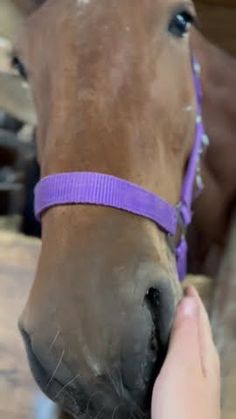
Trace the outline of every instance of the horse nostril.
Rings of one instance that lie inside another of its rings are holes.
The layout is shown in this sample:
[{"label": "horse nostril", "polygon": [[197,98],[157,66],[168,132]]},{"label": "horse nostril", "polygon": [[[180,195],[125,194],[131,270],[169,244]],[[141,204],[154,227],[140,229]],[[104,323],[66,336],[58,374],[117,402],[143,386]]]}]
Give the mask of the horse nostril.
[{"label": "horse nostril", "polygon": [[147,302],[149,306],[153,309],[157,309],[160,304],[160,291],[158,289],[154,288],[150,288],[147,292],[146,297]]},{"label": "horse nostril", "polygon": [[161,366],[166,354],[169,338],[170,331],[174,314],[175,303],[174,302],[174,294],[167,280],[159,283],[157,287],[151,287],[147,292],[144,300],[150,312],[152,318],[153,324],[153,328],[150,343],[150,348],[152,352],[158,352],[159,365]]},{"label": "horse nostril", "polygon": [[151,286],[146,293],[143,301],[142,308],[134,318],[134,323],[128,322],[126,340],[122,348],[125,355],[122,365],[123,377],[126,388],[128,388],[135,400],[139,400],[139,405],[145,410],[150,404],[153,384],[163,364],[165,358],[169,336],[170,324],[170,309],[169,305],[174,304],[173,293],[169,281],[153,278],[152,282],[158,286]]},{"label": "horse nostril", "polygon": [[160,292],[158,289],[154,288],[150,288],[147,292],[145,298],[146,303],[150,311],[152,318],[154,326],[153,329],[150,342],[150,347],[151,351],[156,352],[160,349],[160,343],[158,338],[159,336],[158,329],[159,331],[159,326],[158,315],[160,304]]},{"label": "horse nostril", "polygon": [[156,329],[159,329],[161,318],[162,311],[161,302],[161,293],[159,289],[151,287],[147,292],[145,297],[145,301],[150,311],[152,318],[154,324]]}]

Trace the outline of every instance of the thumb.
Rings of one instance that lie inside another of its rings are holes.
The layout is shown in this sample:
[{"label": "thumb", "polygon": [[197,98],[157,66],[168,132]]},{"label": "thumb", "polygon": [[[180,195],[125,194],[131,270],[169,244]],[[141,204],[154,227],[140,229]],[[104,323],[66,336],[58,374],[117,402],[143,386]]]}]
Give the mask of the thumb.
[{"label": "thumb", "polygon": [[170,343],[165,365],[169,365],[172,369],[174,365],[181,368],[185,367],[188,369],[192,366],[195,370],[197,366],[201,367],[200,347],[199,340],[199,325],[198,327],[199,319],[199,304],[197,298],[193,295],[187,295],[182,300],[178,306],[171,334]]}]

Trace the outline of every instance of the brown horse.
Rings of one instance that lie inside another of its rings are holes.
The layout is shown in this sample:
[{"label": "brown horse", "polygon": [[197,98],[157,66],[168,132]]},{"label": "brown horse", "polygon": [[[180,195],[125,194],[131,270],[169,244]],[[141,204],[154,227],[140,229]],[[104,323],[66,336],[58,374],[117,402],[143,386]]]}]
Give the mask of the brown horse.
[{"label": "brown horse", "polygon": [[[18,63],[20,71],[27,74],[33,90],[38,116],[38,154],[42,175],[71,171],[93,171],[110,174],[132,181],[159,195],[173,205],[178,204],[184,172],[193,143],[195,127],[195,98],[193,86],[189,35],[195,9],[190,1],[168,0],[144,0],[137,5],[131,0],[48,0],[29,18],[17,52],[25,67]],[[75,417],[88,418],[134,418],[149,417],[150,394],[153,380],[163,362],[175,307],[181,295],[181,289],[177,279],[175,259],[164,233],[148,220],[111,208],[87,206],[54,207],[42,217],[42,249],[35,281],[27,305],[19,322],[26,344],[32,370],[43,391]]]}]

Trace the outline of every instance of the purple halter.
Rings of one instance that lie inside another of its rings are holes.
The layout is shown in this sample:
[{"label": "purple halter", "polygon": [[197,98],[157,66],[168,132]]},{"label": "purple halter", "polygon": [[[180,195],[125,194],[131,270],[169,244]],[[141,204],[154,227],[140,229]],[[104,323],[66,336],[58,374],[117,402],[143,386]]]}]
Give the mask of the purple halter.
[{"label": "purple halter", "polygon": [[193,58],[193,76],[196,95],[196,127],[195,140],[184,180],[179,204],[175,207],[153,193],[144,189],[137,185],[126,180],[105,174],[90,172],[71,172],[55,174],[42,178],[35,188],[35,215],[39,219],[43,212],[54,206],[74,204],[83,204],[100,205],[120,209],[149,219],[155,222],[157,226],[169,235],[174,236],[179,225],[181,235],[180,241],[176,248],[176,255],[177,267],[180,280],[182,280],[186,274],[187,247],[186,236],[186,230],[192,219],[192,205],[195,182],[199,192],[203,187],[200,169],[200,157],[204,149],[209,143],[208,137],[205,133],[202,117],[201,107],[202,93],[200,75],[201,69],[199,63]]}]

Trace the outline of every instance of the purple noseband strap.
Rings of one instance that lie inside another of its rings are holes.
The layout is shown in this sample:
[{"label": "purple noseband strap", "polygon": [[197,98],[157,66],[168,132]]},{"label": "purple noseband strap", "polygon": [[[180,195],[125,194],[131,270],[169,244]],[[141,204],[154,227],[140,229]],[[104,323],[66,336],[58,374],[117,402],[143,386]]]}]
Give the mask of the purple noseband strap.
[{"label": "purple noseband strap", "polygon": [[92,172],[71,172],[54,175],[50,175],[42,179],[36,187],[35,196],[35,212],[38,219],[40,214],[49,208],[57,205],[76,204],[86,204],[107,206],[123,210],[149,219],[153,221],[166,232],[174,235],[176,231],[177,219],[176,209],[165,201],[154,194],[129,181],[109,175]]},{"label": "purple noseband strap", "polygon": [[168,235],[175,236],[178,224],[180,231],[180,241],[176,249],[176,258],[179,277],[182,280],[186,274],[187,245],[186,238],[186,229],[192,219],[192,205],[195,181],[199,192],[202,188],[202,184],[200,170],[200,157],[203,150],[208,143],[208,139],[205,133],[201,113],[201,102],[202,96],[200,74],[200,67],[197,61],[193,58],[193,63],[194,83],[196,95],[196,127],[195,140],[183,184],[180,203],[175,207],[153,193],[137,185],[126,180],[105,174],[89,172],[74,172],[62,173],[50,175],[40,180],[35,189],[35,213],[38,220],[45,211],[54,206],[63,205],[83,204],[107,206],[125,211],[151,220]]}]

